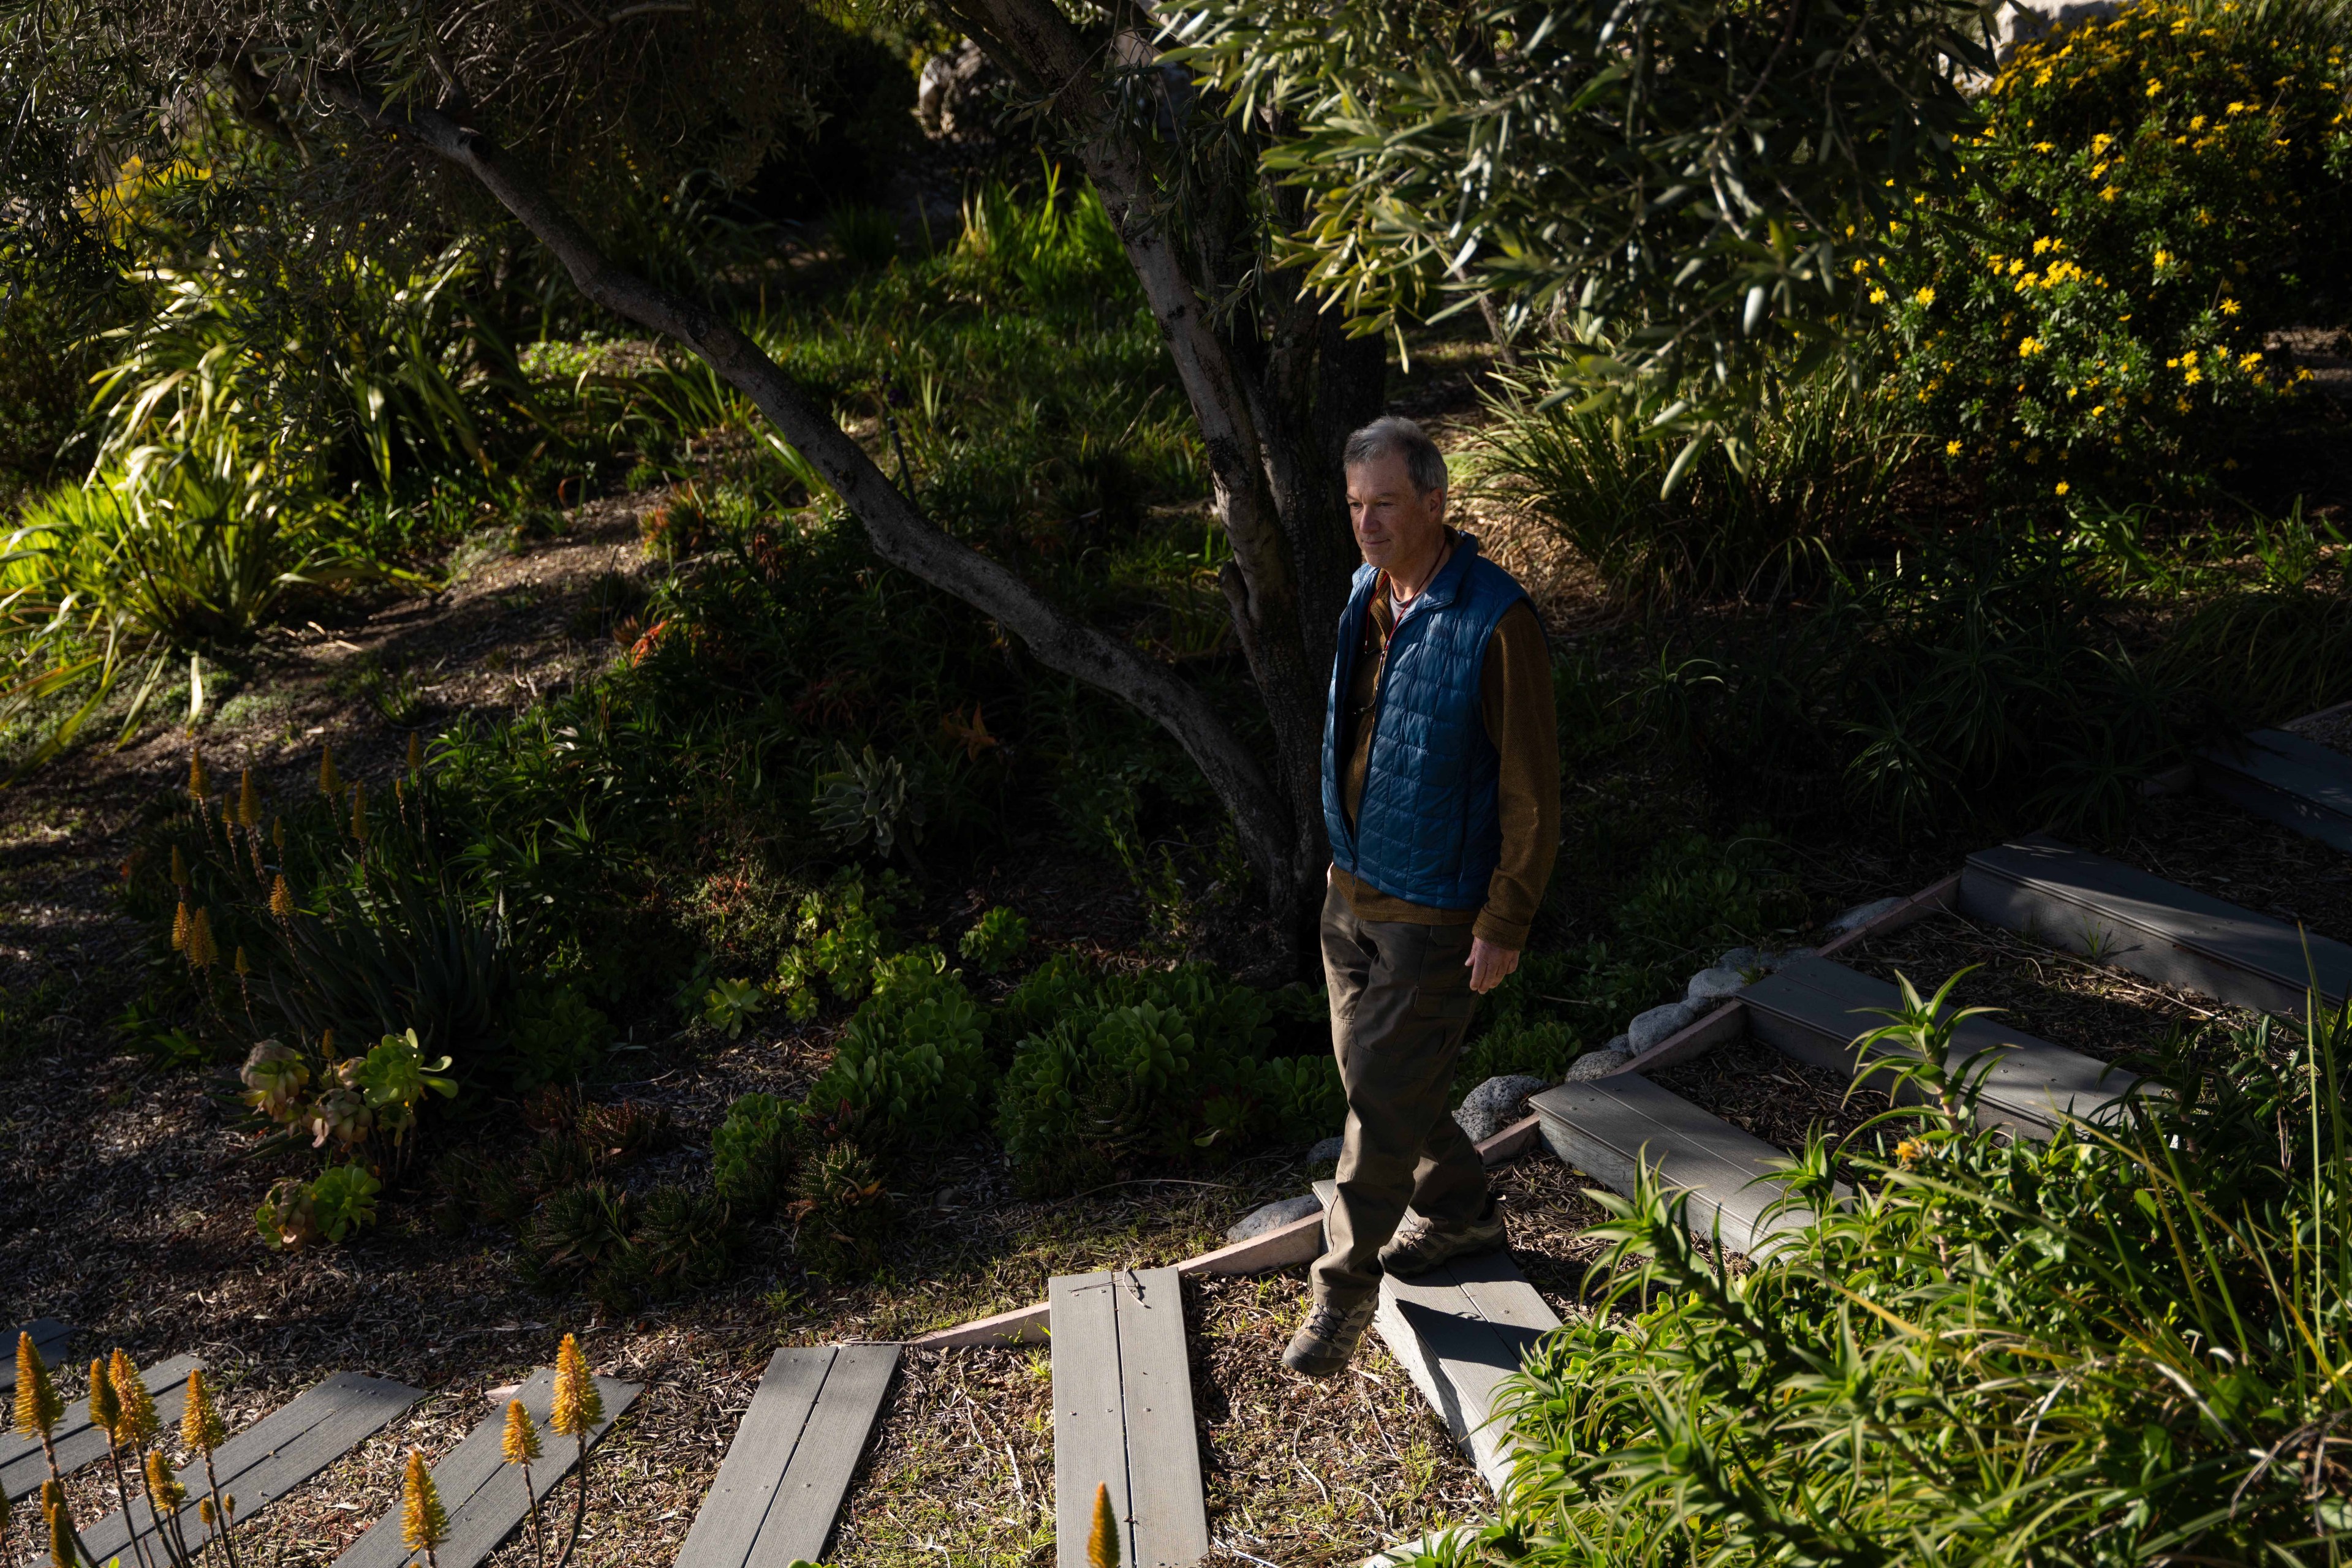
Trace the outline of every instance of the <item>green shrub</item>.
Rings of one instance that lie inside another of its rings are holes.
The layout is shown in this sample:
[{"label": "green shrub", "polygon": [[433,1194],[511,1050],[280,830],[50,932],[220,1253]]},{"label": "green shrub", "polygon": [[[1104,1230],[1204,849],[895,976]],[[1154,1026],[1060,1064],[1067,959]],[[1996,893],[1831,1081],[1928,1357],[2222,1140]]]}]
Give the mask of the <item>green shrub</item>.
[{"label": "green shrub", "polygon": [[[2120,1568],[2160,1560],[2245,1563],[2331,1562],[2352,1519],[2345,1477],[2307,1444],[2342,1407],[2352,1285],[2352,1140],[2341,1111],[2352,1010],[2309,1001],[2310,1030],[2284,1022],[2210,1033],[2111,1130],[2063,1128],[2045,1145],[1977,1127],[1970,1085],[1935,1069],[1957,1018],[1942,998],[1905,1000],[1889,1042],[1920,1081],[1925,1101],[1832,1146],[1818,1141],[1799,1159],[1795,1195],[1819,1216],[1747,1270],[1698,1249],[1684,1227],[1685,1202],[1647,1184],[1592,1233],[1615,1245],[1611,1298],[1542,1341],[1506,1404],[1519,1451],[1494,1525],[1418,1562],[1578,1568],[1595,1563],[2029,1563]],[[1841,1162],[1857,1175],[1851,1201],[1832,1189]]]},{"label": "green shrub", "polygon": [[1265,1062],[1265,1082],[1271,1114],[1276,1125],[1294,1137],[1318,1139],[1339,1132],[1347,1115],[1345,1093],[1336,1057],[1328,1052],[1274,1058]]},{"label": "green shrub", "polygon": [[[1669,646],[1642,679],[1634,698],[1655,734],[1694,754],[1707,779],[1726,797],[1790,817],[1855,809],[1901,834],[2042,829],[2096,836],[2118,831],[2141,801],[2140,785],[2224,731],[2224,721],[2286,717],[2286,712],[2210,701],[2220,669],[2248,670],[2247,654],[2275,653],[2286,673],[2319,677],[2294,686],[2299,695],[2342,677],[2340,633],[2307,636],[2344,613],[2312,594],[2266,620],[2232,594],[2191,619],[2204,643],[2194,657],[2171,657],[2128,636],[2086,559],[2055,540],[1988,536],[1907,554],[1897,570],[1869,575],[1818,610],[1761,625],[1709,632],[1697,653]],[[2264,667],[2248,690],[2267,699],[2284,694]]]},{"label": "green shrub", "polygon": [[1025,950],[1031,936],[1028,919],[1002,905],[988,909],[960,938],[958,953],[979,967],[984,973],[997,974],[1011,967]]},{"label": "green shrub", "polygon": [[731,1271],[741,1233],[728,1206],[714,1194],[664,1183],[637,1197],[600,1179],[562,1188],[549,1197],[523,1229],[520,1264],[527,1281],[549,1294],[578,1290],[613,1311],[719,1286]]},{"label": "green shrub", "polygon": [[1454,1098],[1457,1101],[1489,1077],[1523,1074],[1557,1082],[1586,1046],[1576,1026],[1558,1018],[1533,1020],[1512,1019],[1496,1023],[1465,1046],[1454,1074]]},{"label": "green shrub", "polygon": [[520,988],[508,1009],[507,1028],[509,1071],[516,1089],[529,1092],[544,1084],[576,1082],[601,1067],[615,1037],[610,1019],[566,983],[541,984]]},{"label": "green shrub", "polygon": [[900,884],[896,873],[885,870],[869,889],[864,870],[852,866],[838,873],[825,887],[803,897],[795,928],[795,944],[780,961],[775,988],[783,996],[792,1017],[798,1020],[813,1017],[819,1003],[814,985],[821,977],[838,998],[855,1003],[871,988],[875,967],[890,946],[889,923],[896,910],[893,897]]},{"label": "green shrub", "polygon": [[2266,357],[2266,333],[2323,318],[2352,257],[2352,206],[2341,195],[2352,158],[2340,47],[2259,18],[2251,8],[2214,11],[2171,0],[2149,0],[2018,47],[1984,99],[1987,126],[1969,152],[1959,189],[1923,202],[1870,298],[1886,308],[1904,346],[1900,382],[1956,465],[1985,473],[1997,491],[2024,497],[2203,487],[2214,470],[2235,467],[2230,447],[2307,378]]},{"label": "green shrub", "polygon": [[1068,1192],[1106,1179],[1125,1163],[1148,1158],[1163,1164],[1228,1156],[1276,1138],[1319,1138],[1337,1124],[1338,1075],[1327,1051],[1297,1058],[1268,1057],[1275,1009],[1264,994],[1221,979],[1202,967],[1104,978],[1086,990],[1076,966],[1045,965],[1008,999],[1008,1009],[1051,1020],[1019,1041],[999,1092],[998,1129],[1020,1184],[1032,1193]]},{"label": "green shrub", "polygon": [[1492,415],[1475,466],[1497,493],[1523,504],[1591,563],[1612,594],[1633,601],[1668,600],[1687,592],[1773,598],[1821,576],[1856,534],[1883,526],[1895,483],[1921,442],[1905,424],[1906,411],[1881,388],[1857,385],[1834,363],[1786,387],[1777,405],[1748,413],[1733,444],[1713,445],[1683,465],[1679,442],[1663,439],[1629,409],[1583,413],[1573,403],[1545,403],[1526,388],[1509,383],[1486,398]]},{"label": "green shrub", "polygon": [[301,1245],[316,1239],[339,1240],[350,1228],[373,1223],[373,1197],[382,1187],[374,1170],[401,1171],[411,1151],[407,1139],[429,1094],[455,1098],[458,1085],[440,1074],[450,1066],[447,1058],[425,1059],[415,1030],[386,1036],[361,1056],[337,1056],[331,1040],[307,1050],[267,1039],[253,1046],[238,1073],[244,1099],[258,1124],[278,1129],[277,1140],[290,1143],[307,1134],[313,1147],[331,1146],[343,1162],[309,1183],[290,1177],[277,1184],[257,1215],[257,1224],[273,1249]]},{"label": "green shrub", "polygon": [[748,1218],[772,1214],[783,1202],[793,1177],[799,1119],[798,1110],[772,1095],[755,1092],[737,1098],[712,1138],[714,1184],[720,1197]]},{"label": "green shrub", "polygon": [[864,1005],[845,1033],[831,1063],[808,1092],[811,1116],[877,1143],[898,1145],[911,1139],[951,1136],[978,1125],[986,1114],[985,1092],[993,1073],[985,1051],[980,1009],[962,990],[960,980],[938,976],[904,980]]},{"label": "green shrub", "polygon": [[1807,904],[1797,881],[1782,863],[1781,847],[1767,827],[1756,823],[1720,845],[1696,830],[1669,835],[1652,849],[1632,891],[1616,911],[1614,921],[1638,956],[1676,962],[1802,925]]},{"label": "green shrub", "polygon": [[804,1165],[797,1180],[792,1212],[796,1221],[795,1251],[803,1265],[814,1273],[842,1281],[870,1273],[876,1268],[894,1219],[892,1200],[870,1161],[851,1143],[829,1143]]}]

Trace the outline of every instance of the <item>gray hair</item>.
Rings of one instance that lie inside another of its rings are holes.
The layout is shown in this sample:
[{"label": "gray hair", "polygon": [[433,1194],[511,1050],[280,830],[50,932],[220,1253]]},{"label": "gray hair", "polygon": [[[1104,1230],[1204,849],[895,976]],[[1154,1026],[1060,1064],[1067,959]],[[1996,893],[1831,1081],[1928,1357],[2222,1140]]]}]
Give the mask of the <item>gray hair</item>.
[{"label": "gray hair", "polygon": [[1391,415],[1381,417],[1350,434],[1343,448],[1343,466],[1351,468],[1392,455],[1403,457],[1411,482],[1422,492],[1444,491],[1448,486],[1448,473],[1444,455],[1419,424],[1408,418]]}]

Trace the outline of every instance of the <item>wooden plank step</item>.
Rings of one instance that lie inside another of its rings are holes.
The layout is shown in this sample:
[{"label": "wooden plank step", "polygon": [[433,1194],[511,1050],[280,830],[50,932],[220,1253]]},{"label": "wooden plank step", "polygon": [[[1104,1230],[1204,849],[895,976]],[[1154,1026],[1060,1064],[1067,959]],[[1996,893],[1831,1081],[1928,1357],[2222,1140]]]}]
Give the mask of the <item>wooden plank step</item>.
[{"label": "wooden plank step", "polygon": [[1801,1228],[1811,1218],[1809,1211],[1792,1209],[1768,1219],[1766,1210],[1780,1194],[1775,1176],[1790,1164],[1786,1154],[1635,1073],[1620,1073],[1591,1081],[1564,1083],[1530,1097],[1529,1104],[1542,1118],[1542,1134],[1559,1157],[1622,1195],[1633,1194],[1640,1170],[1647,1166],[1665,1187],[1689,1195],[1688,1219],[1696,1234],[1719,1236],[1724,1246],[1752,1256],[1769,1252],[1774,1237]]},{"label": "wooden plank step", "polygon": [[819,1559],[880,1409],[900,1352],[896,1343],[780,1349],[774,1354],[677,1560],[677,1568],[782,1568],[798,1560]]},{"label": "wooden plank step", "polygon": [[[1980,1016],[1964,1020],[1955,1030],[1948,1062],[1955,1068],[1988,1051],[1995,1057],[1977,1108],[1979,1124],[2007,1127],[2025,1136],[2045,1137],[2067,1118],[2095,1119],[2108,1113],[2137,1080],[2135,1074],[2002,1025],[1995,1017]],[[1804,957],[1743,989],[1751,1034],[1786,1054],[1813,1066],[1852,1075],[1859,1062],[1854,1039],[1884,1025],[1900,999],[1896,987],[1832,961]],[[1880,1044],[1869,1048],[1874,1059],[1913,1056],[1901,1047]]]},{"label": "wooden plank step", "polygon": [[[222,1445],[213,1460],[224,1494],[236,1497],[236,1518],[247,1519],[302,1483],[423,1398],[423,1391],[391,1380],[342,1372],[328,1377]],[[84,1545],[98,1563],[121,1553],[129,1561],[133,1533],[119,1511],[81,1531]],[[202,1459],[177,1473],[190,1496],[180,1515],[182,1528],[192,1544],[204,1535],[196,1511],[206,1488]],[[152,1535],[153,1524],[142,1504],[136,1532],[142,1539]]]},{"label": "wooden plank step", "polygon": [[1059,1568],[1085,1568],[1097,1485],[1107,1485],[1124,1534],[1120,1561],[1131,1568],[1179,1568],[1199,1562],[1209,1551],[1203,1488],[1189,1374],[1180,1276],[1173,1267],[1054,1277],[1049,1282],[1054,1387],[1057,1553]]},{"label": "wooden plank step", "polygon": [[2047,835],[2036,835],[1970,855],[1963,871],[1958,908],[1969,916],[2011,929],[2158,981],[2281,1016],[2300,1016],[2313,969],[2325,999],[2339,1003],[2352,989],[2352,947],[2169,882],[2116,861],[2073,847]]},{"label": "wooden plank step", "polygon": [[29,1333],[35,1341],[36,1350],[52,1369],[62,1362],[72,1330],[58,1320],[43,1317],[26,1322],[9,1334],[5,1347],[0,1347],[0,1394],[13,1391],[17,1380],[16,1356],[20,1338]]},{"label": "wooden plank step", "polygon": [[1384,1279],[1373,1325],[1498,1497],[1509,1474],[1512,1441],[1508,1427],[1496,1420],[1499,1385],[1518,1371],[1528,1350],[1560,1322],[1521,1274],[1507,1249],[1454,1260],[1412,1280]]},{"label": "wooden plank step", "polygon": [[2265,729],[2248,733],[2242,747],[2211,749],[2200,756],[2195,765],[2198,780],[2207,790],[2260,816],[2352,853],[2352,758],[2287,731]]},{"label": "wooden plank step", "polygon": [[[68,1476],[104,1458],[110,1443],[106,1435],[89,1421],[87,1397],[69,1400],[64,1417],[52,1436],[58,1469]],[[0,1438],[0,1491],[11,1503],[36,1491],[49,1473],[38,1435],[13,1432]],[[142,1378],[155,1402],[159,1422],[167,1430],[175,1428],[184,1407],[187,1375],[205,1364],[197,1356],[183,1355],[168,1359],[142,1371]]]},{"label": "wooden plank step", "polygon": [[[431,1469],[434,1481],[449,1520],[448,1539],[435,1551],[440,1568],[470,1568],[485,1560],[522,1523],[526,1508],[521,1471],[502,1462],[502,1442],[507,1401],[498,1400],[492,1413]],[[541,1430],[546,1457],[530,1467],[532,1497],[544,1500],[578,1463],[578,1443],[546,1430],[552,1403],[554,1370],[543,1367],[533,1374],[514,1394]],[[414,1555],[402,1545],[401,1503],[397,1502],[335,1561],[335,1568],[405,1568]],[[599,1376],[596,1380],[605,1416],[588,1435],[592,1448],[641,1393],[643,1385]]]}]

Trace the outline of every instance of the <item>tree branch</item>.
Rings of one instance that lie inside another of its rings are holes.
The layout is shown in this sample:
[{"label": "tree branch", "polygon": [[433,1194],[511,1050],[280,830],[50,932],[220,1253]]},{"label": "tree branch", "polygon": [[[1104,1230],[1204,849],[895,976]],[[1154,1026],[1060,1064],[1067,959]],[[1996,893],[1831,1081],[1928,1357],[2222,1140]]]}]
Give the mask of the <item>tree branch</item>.
[{"label": "tree branch", "polygon": [[1296,873],[1292,813],[1269,788],[1255,759],[1199,691],[1135,649],[1067,616],[1003,564],[951,538],[925,518],[865,453],[756,343],[718,313],[662,289],[614,263],[543,186],[510,163],[486,138],[426,107],[389,102],[347,78],[324,78],[317,85],[328,100],[382,132],[411,139],[471,175],[558,258],[583,295],[601,307],[688,346],[751,402],[822,473],[862,526],[879,557],[986,613],[1024,642],[1043,664],[1120,697],[1159,723],[1181,743],[1234,818],[1244,845],[1268,888],[1286,894]]}]

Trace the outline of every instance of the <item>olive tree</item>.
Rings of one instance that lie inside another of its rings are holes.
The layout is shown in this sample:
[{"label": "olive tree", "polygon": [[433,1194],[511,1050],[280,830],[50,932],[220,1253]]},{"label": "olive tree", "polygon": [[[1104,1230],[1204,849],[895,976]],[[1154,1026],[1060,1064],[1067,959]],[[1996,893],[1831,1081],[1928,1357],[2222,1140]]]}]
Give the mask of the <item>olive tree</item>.
[{"label": "olive tree", "polygon": [[[1323,885],[1318,756],[1333,636],[1353,560],[1337,456],[1346,433],[1381,406],[1384,331],[1456,296],[1500,305],[1508,322],[1564,321],[1599,377],[1715,361],[1734,387],[1764,328],[1832,317],[1838,257],[1948,141],[1973,10],[1945,0],[1475,4],[1223,0],[1154,8],[1120,0],[932,0],[936,17],[977,40],[1028,95],[1103,198],[1191,403],[1232,555],[1222,582],[1273,744],[1263,755],[1173,667],[1073,615],[999,559],[944,530],[735,322],[661,277],[691,275],[691,256],[629,264],[606,219],[614,192],[701,165],[740,178],[808,107],[799,92],[825,17],[786,0],[0,0],[1,262],[102,241],[108,194],[132,166],[163,168],[206,117],[226,118],[274,172],[240,199],[314,247],[393,244],[419,209],[463,228],[520,225],[599,308],[699,354],[825,476],[881,558],[993,618],[1043,663],[1131,704],[1180,742],[1229,812],[1271,907],[1299,931]],[[240,200],[233,182],[197,182],[196,206]]]}]

